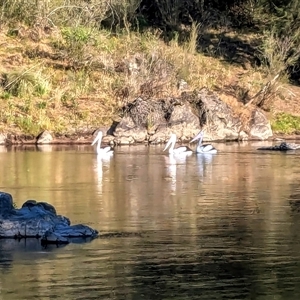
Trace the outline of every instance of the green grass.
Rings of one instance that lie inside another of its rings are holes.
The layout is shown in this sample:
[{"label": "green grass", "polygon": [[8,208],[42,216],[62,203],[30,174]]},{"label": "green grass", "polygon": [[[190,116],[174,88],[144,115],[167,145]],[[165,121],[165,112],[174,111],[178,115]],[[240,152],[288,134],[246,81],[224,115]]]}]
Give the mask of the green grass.
[{"label": "green grass", "polygon": [[[0,85],[0,125],[4,130],[12,128],[27,133],[36,134],[45,129],[55,132],[67,132],[72,129],[110,125],[112,121],[119,117],[120,108],[127,103],[139,97],[155,99],[166,97],[176,97],[180,95],[177,85],[180,79],[185,80],[191,90],[207,87],[212,90],[217,90],[222,100],[232,107],[238,115],[242,107],[237,101],[239,94],[231,94],[236,91],[249,91],[249,97],[255,95],[268,80],[263,68],[248,68],[247,72],[240,66],[231,64],[216,57],[210,57],[196,51],[197,31],[198,25],[194,23],[184,43],[180,43],[177,37],[167,43],[162,40],[159,32],[155,30],[140,32],[121,31],[114,33],[109,30],[91,28],[82,26],[72,27],[60,26],[51,34],[43,36],[38,42],[27,37],[11,37],[6,29],[0,30],[0,37],[8,47],[0,50],[4,63],[0,67],[0,75],[3,79]],[[286,125],[287,121],[277,117],[273,124],[274,131],[290,132],[296,130],[295,126]],[[28,27],[25,31],[29,34],[32,30]],[[151,128],[151,119],[148,124]]]},{"label": "green grass", "polygon": [[272,129],[275,133],[279,133],[290,134],[297,132],[295,131],[300,131],[300,116],[294,116],[290,114],[284,113],[277,113],[271,123]]}]

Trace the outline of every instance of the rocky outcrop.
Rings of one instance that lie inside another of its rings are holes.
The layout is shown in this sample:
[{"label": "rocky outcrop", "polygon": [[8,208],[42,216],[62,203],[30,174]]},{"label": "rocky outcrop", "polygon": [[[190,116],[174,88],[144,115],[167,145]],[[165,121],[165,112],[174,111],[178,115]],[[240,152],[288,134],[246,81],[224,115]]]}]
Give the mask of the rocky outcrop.
[{"label": "rocky outcrop", "polygon": [[[171,133],[175,133],[179,142],[191,140],[201,129],[205,128],[205,134],[204,141],[211,141],[216,140],[229,141],[253,139],[258,140],[263,140],[267,139],[273,135],[270,124],[266,117],[260,109],[256,108],[248,108],[248,120],[245,125],[245,121],[235,114],[231,107],[221,100],[216,93],[211,91],[206,88],[193,91],[183,91],[180,97],[168,97],[161,99],[155,99],[139,97],[123,107],[120,113],[120,120],[114,121],[110,128],[100,129],[105,133],[103,139],[103,143],[119,145],[127,145],[139,143],[148,143],[152,144],[165,143],[169,138]],[[90,129],[83,130],[76,133],[63,135],[53,134],[47,131],[40,133],[37,137],[27,136],[20,138],[11,134],[0,136],[0,143],[13,144],[21,144],[32,143],[40,145],[45,144],[58,144],[65,143],[72,144],[91,143],[93,133],[96,129],[95,127],[94,130]]]},{"label": "rocky outcrop", "polygon": [[265,147],[261,147],[256,150],[264,150],[281,151],[288,151],[293,150],[300,149],[300,144],[298,144],[282,142],[280,145],[277,145]]},{"label": "rocky outcrop", "polygon": [[258,139],[263,140],[272,136],[272,130],[269,122],[262,112],[257,109],[253,109],[245,132],[243,124],[239,117],[236,116],[230,106],[225,103],[214,93],[205,88],[198,91],[188,92],[183,92],[180,98],[170,98],[158,100],[145,100],[139,98],[124,107],[124,118],[117,124],[114,123],[113,129],[108,132],[116,137],[114,141],[118,144],[130,144],[142,142],[146,142],[154,144],[166,142],[169,138],[171,133],[176,133],[177,137],[179,141],[187,141],[194,137],[202,127],[206,129],[205,140],[222,140],[226,141],[233,140]]},{"label": "rocky outcrop", "polygon": [[250,137],[251,138],[263,140],[268,139],[268,138],[273,136],[273,132],[272,131],[270,122],[268,121],[266,117],[260,109],[254,108],[251,113],[251,117],[249,121]]},{"label": "rocky outcrop", "polygon": [[199,119],[199,128],[206,127],[206,136],[207,140],[237,140],[241,139],[242,124],[241,120],[237,117],[229,106],[224,102],[214,93],[205,88],[201,89],[201,90],[188,93],[187,92],[182,94],[182,100],[186,100],[193,108],[195,113]]},{"label": "rocky outcrop", "polygon": [[52,205],[45,202],[38,202],[34,200],[28,200],[23,204],[21,209],[14,209],[12,197],[10,194],[4,192],[0,192],[0,238],[14,238],[18,239],[25,238],[40,238],[42,244],[48,244],[52,243],[57,244],[66,244],[73,240],[71,238],[78,238],[82,239],[89,238],[93,238],[99,235],[97,231],[85,225],[72,225],[68,218],[57,214],[55,209]]}]

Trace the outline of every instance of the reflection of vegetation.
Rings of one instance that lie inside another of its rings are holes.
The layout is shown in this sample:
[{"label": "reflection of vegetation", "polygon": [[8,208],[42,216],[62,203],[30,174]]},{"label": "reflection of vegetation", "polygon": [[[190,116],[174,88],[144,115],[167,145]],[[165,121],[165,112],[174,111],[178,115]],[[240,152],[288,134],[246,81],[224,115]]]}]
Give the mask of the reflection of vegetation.
[{"label": "reflection of vegetation", "polygon": [[[49,153],[34,152],[35,146],[27,146],[30,151],[12,152],[0,156],[0,173],[10,170],[2,179],[2,185],[9,188],[16,184],[22,186],[39,200],[43,199],[57,207],[59,213],[65,214],[75,221],[79,219],[97,224],[102,232],[134,230],[145,232],[141,237],[115,237],[96,240],[86,248],[77,247],[74,251],[88,251],[88,255],[75,255],[67,259],[64,251],[57,251],[55,259],[47,259],[49,252],[39,255],[44,260],[30,260],[31,268],[25,268],[19,262],[20,258],[19,251],[14,266],[9,273],[0,276],[4,294],[9,289],[15,293],[42,294],[59,282],[56,292],[72,298],[79,285],[85,287],[86,280],[90,281],[90,290],[82,290],[83,296],[91,292],[90,297],[99,298],[99,293],[106,293],[104,297],[112,297],[139,299],[143,293],[146,299],[194,299],[216,299],[225,298],[248,299],[271,298],[280,294],[283,299],[298,299],[289,296],[288,291],[299,295],[299,246],[292,237],[298,237],[299,227],[291,223],[290,213],[285,213],[285,205],[288,187],[286,183],[293,179],[297,182],[298,174],[294,159],[285,155],[254,155],[233,151],[218,163],[207,165],[207,173],[199,181],[195,167],[196,161],[177,166],[177,195],[169,197],[170,184],[163,179],[166,174],[166,166],[162,164],[159,155],[150,155],[143,145],[136,153],[133,147],[122,147],[123,155],[116,155],[109,166],[104,164],[101,194],[95,169],[96,157],[79,153],[77,148],[59,146],[62,151]],[[250,214],[255,205],[262,205],[262,214]],[[17,199],[24,199],[25,189],[15,189]],[[13,258],[6,259],[8,251],[3,251],[6,261],[11,262]],[[16,276],[20,271],[25,272],[23,276]],[[53,275],[57,279],[53,284]],[[107,296],[109,291],[115,294]]]}]

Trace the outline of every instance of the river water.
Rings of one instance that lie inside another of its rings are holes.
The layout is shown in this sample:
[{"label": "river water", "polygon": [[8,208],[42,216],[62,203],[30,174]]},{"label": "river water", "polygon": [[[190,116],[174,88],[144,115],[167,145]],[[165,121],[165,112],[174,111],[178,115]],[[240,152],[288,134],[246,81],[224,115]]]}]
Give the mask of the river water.
[{"label": "river water", "polygon": [[46,201],[54,205],[58,213],[69,217],[73,223],[83,223],[99,230],[103,236],[91,242],[72,244],[62,247],[42,248],[37,240],[0,241],[0,299],[156,299],[300,299],[300,213],[292,211],[289,201],[291,195],[299,194],[300,151],[286,153],[255,150],[269,142],[214,144],[219,151],[216,155],[194,155],[181,159],[173,158],[162,152],[163,146],[124,146],[116,148],[112,159],[99,160],[91,146],[48,146],[0,147],[0,190],[11,193],[18,208],[27,199]]}]

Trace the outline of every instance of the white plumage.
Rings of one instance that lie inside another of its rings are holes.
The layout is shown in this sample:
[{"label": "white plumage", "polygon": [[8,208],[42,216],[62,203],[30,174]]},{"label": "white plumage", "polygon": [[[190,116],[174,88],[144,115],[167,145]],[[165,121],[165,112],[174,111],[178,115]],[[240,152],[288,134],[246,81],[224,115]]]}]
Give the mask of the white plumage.
[{"label": "white plumage", "polygon": [[210,153],[212,154],[217,153],[217,149],[215,148],[210,144],[202,144],[203,136],[204,136],[204,132],[203,130],[199,132],[197,136],[193,138],[190,142],[191,143],[199,139],[199,141],[196,150],[197,153]]},{"label": "white plumage", "polygon": [[163,151],[164,151],[169,148],[169,151],[167,151],[171,154],[192,154],[193,152],[190,148],[186,146],[182,146],[175,148],[174,149],[176,142],[177,139],[176,134],[171,134],[171,136],[165,147]]},{"label": "white plumage", "polygon": [[93,146],[96,142],[98,142],[97,144],[96,151],[98,155],[109,155],[113,154],[113,150],[110,146],[104,147],[106,148],[101,148],[101,143],[103,135],[102,131],[99,131],[96,137],[92,143],[91,145]]}]

